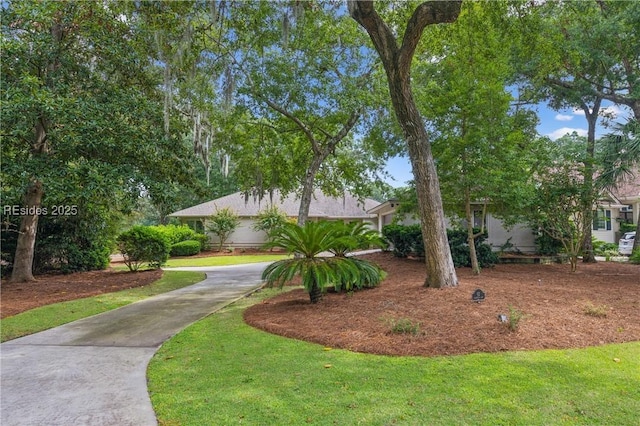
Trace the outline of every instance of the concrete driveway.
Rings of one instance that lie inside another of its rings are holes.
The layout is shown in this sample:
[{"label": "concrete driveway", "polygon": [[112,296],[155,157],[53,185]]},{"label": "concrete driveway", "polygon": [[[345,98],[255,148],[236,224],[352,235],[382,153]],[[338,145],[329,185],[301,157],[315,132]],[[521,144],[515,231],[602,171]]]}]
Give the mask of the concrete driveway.
[{"label": "concrete driveway", "polygon": [[260,275],[268,263],[203,268],[174,268],[181,270],[198,270],[207,272],[207,278],[200,283],[125,306],[121,308],[8,342],[0,344],[0,422],[3,426],[26,425],[92,425],[130,425],[141,426],[158,424],[147,393],[146,370],[149,361],[162,343],[189,325],[253,291],[261,285]]}]

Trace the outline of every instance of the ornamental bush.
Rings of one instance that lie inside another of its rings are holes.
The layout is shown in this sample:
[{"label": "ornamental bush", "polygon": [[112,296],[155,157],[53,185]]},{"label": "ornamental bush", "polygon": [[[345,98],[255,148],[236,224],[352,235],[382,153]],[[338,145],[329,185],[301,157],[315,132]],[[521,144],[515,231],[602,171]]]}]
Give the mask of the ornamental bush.
[{"label": "ornamental bush", "polygon": [[201,245],[199,241],[191,240],[187,240],[172,244],[170,254],[172,256],[189,256],[194,255],[200,253]]},{"label": "ornamental bush", "polygon": [[235,212],[229,208],[224,208],[216,211],[213,215],[209,217],[207,224],[207,230],[219,238],[219,242],[218,251],[222,251],[223,246],[227,239],[235,230],[239,226],[240,222],[239,218]]},{"label": "ornamental bush", "polygon": [[383,227],[382,231],[383,237],[391,244],[394,256],[399,257],[406,257],[411,254],[421,257],[424,256],[424,246],[422,240],[420,225],[403,225],[391,224]]},{"label": "ornamental bush", "polygon": [[199,251],[205,250],[208,242],[208,239],[206,235],[198,233],[187,225],[175,225],[172,224],[168,225],[158,225],[153,227],[165,235],[172,246],[183,241],[198,241],[200,245]]},{"label": "ornamental bush", "polygon": [[[467,229],[447,229],[447,235],[453,260],[455,267],[471,267],[471,262],[470,249],[468,243]],[[494,266],[498,261],[498,255],[492,249],[490,245],[484,242],[488,236],[486,232],[480,235],[474,239],[477,259],[480,267],[484,268]],[[474,233],[478,233],[480,229],[474,228]]]},{"label": "ornamental bush", "polygon": [[124,258],[124,262],[131,271],[137,271],[143,263],[147,263],[151,268],[158,268],[165,264],[168,259],[171,247],[168,239],[166,235],[154,227],[146,226],[134,226],[129,230],[124,232],[117,237],[117,245]]},{"label": "ornamental bush", "polygon": [[[420,257],[424,257],[425,251],[420,226],[418,225],[399,225],[394,224],[384,226],[382,231],[383,235],[392,246],[394,255],[398,257],[406,257],[409,255]],[[471,266],[470,250],[467,241],[467,231],[462,229],[458,230],[448,229],[447,234],[453,261],[456,267]],[[484,242],[488,236],[485,234],[478,237],[474,240],[476,247],[476,252],[480,266],[483,267],[494,266],[498,261],[498,255],[492,251],[491,246]]]}]

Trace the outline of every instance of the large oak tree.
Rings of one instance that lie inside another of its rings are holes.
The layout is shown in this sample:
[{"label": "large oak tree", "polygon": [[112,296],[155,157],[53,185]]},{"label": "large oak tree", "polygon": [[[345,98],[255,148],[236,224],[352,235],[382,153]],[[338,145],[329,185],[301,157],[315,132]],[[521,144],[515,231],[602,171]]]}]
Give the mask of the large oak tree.
[{"label": "large oak tree", "polygon": [[437,171],[424,121],[417,107],[411,85],[411,68],[413,57],[425,27],[429,25],[454,22],[458,16],[461,5],[460,1],[441,2],[435,1],[422,3],[417,6],[406,23],[406,27],[399,43],[399,38],[379,14],[373,1],[348,1],[350,15],[367,31],[382,61],[386,74],[393,108],[407,144],[415,181],[425,249],[427,274],[425,286],[438,288],[457,286],[458,282],[448,243]]}]

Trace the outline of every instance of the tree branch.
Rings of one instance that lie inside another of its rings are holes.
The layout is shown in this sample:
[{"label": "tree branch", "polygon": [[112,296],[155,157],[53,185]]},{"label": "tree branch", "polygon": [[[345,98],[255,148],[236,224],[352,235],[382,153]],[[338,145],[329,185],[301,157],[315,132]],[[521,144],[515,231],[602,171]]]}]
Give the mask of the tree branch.
[{"label": "tree branch", "polygon": [[276,103],[265,97],[258,95],[258,97],[264,101],[269,107],[278,112],[292,121],[300,128],[311,143],[312,144],[312,148],[315,153],[319,153],[320,151],[318,144],[312,132],[299,118],[292,114],[286,109],[282,107]]},{"label": "tree branch", "polygon": [[399,49],[394,35],[392,31],[377,13],[374,7],[373,1],[351,0],[348,3],[348,7],[351,17],[366,30],[370,37],[384,64],[387,69],[393,63]]},{"label": "tree branch", "polygon": [[409,21],[406,27],[398,60],[400,69],[404,69],[409,70],[414,53],[426,26],[433,24],[454,22],[457,18],[460,12],[462,1],[431,1],[423,3],[416,8]]}]

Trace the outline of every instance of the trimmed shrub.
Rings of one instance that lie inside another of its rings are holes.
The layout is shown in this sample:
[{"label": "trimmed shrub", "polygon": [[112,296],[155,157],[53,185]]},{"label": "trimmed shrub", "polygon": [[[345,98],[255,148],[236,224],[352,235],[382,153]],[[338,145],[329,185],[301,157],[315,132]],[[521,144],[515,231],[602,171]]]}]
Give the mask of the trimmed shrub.
[{"label": "trimmed shrub", "polygon": [[411,254],[418,256],[424,256],[424,246],[422,240],[420,225],[403,225],[391,224],[383,227],[382,232],[385,239],[392,245],[394,257],[406,257]]},{"label": "trimmed shrub", "polygon": [[187,240],[172,244],[170,254],[172,256],[189,256],[194,255],[200,253],[201,245],[200,241],[191,240]]},{"label": "trimmed shrub", "polygon": [[[393,252],[396,257],[405,257],[412,255],[424,258],[425,252],[420,226],[418,225],[388,225],[383,228],[383,235],[393,247]],[[471,266],[470,250],[467,241],[467,230],[457,230],[447,229],[447,235],[454,264],[457,267],[466,267]],[[487,237],[486,233],[474,239],[478,261],[481,267],[487,267],[495,265],[498,261],[498,255],[492,251],[491,246],[484,243]]]},{"label": "trimmed shrub", "polygon": [[[471,267],[470,249],[467,240],[467,231],[463,229],[448,229],[447,234],[454,264],[457,267]],[[483,268],[493,266],[498,263],[498,255],[490,248],[492,247],[484,242],[488,236],[486,232],[475,238],[474,241],[478,263]],[[480,229],[473,229],[477,233]]]},{"label": "trimmed shrub", "polygon": [[158,225],[153,227],[165,235],[171,245],[184,241],[192,239],[192,236],[196,234],[194,230],[190,228],[186,225],[175,225],[171,224],[169,225]]},{"label": "trimmed shrub", "polygon": [[187,225],[176,225],[170,224],[168,225],[158,225],[153,227],[165,235],[172,246],[183,241],[198,241],[200,245],[200,251],[207,249],[208,239],[206,235],[198,233]]},{"label": "trimmed shrub", "polygon": [[117,239],[117,245],[124,258],[124,262],[131,271],[137,271],[143,263],[147,262],[151,268],[158,268],[168,261],[171,246],[166,235],[155,227],[141,226],[135,226],[119,235]]}]

